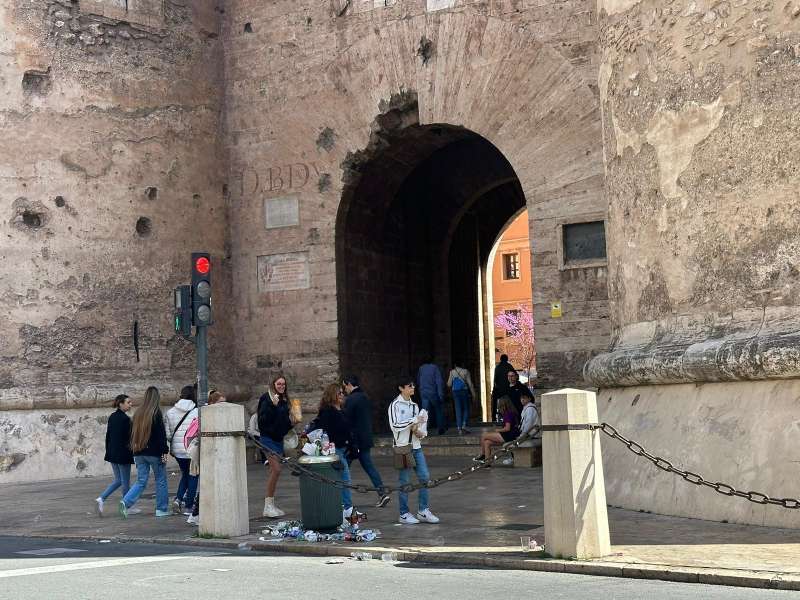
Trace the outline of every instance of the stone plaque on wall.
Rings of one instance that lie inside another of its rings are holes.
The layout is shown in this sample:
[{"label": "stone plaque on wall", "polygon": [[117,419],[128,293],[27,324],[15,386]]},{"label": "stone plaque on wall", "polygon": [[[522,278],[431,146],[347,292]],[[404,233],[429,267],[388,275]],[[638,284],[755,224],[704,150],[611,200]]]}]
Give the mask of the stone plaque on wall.
[{"label": "stone plaque on wall", "polygon": [[258,290],[263,293],[279,291],[286,291],[306,289],[310,288],[310,276],[307,252],[295,252],[283,254],[257,256]]},{"label": "stone plaque on wall", "polygon": [[299,224],[299,204],[297,196],[286,196],[288,197],[268,198],[264,199],[265,227],[268,229],[295,226]]},{"label": "stone plaque on wall", "polygon": [[427,11],[429,12],[436,11],[444,9],[452,8],[455,4],[457,0],[427,0]]}]

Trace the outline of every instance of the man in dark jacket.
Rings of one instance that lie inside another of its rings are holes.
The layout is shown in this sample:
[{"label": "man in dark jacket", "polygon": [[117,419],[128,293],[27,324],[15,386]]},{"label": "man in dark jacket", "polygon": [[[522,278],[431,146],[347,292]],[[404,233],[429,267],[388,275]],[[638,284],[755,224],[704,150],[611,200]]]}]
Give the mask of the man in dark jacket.
[{"label": "man in dark jacket", "polygon": [[379,489],[377,507],[384,507],[389,503],[391,498],[385,491],[381,477],[374,464],[371,457],[371,450],[373,446],[372,425],[372,414],[371,402],[365,393],[360,389],[358,377],[349,374],[343,380],[343,386],[347,395],[345,401],[344,412],[350,426],[352,437],[352,446],[363,469],[369,477],[374,487]]},{"label": "man in dark jacket", "polygon": [[508,387],[507,393],[520,416],[523,408],[521,398],[523,394],[529,395],[530,397],[531,392],[526,386],[519,382],[519,377],[517,371],[510,371],[507,373]]},{"label": "man in dark jacket", "polygon": [[505,354],[501,354],[500,361],[496,366],[494,371],[493,388],[491,397],[492,401],[492,409],[490,418],[497,420],[497,400],[501,397],[508,394],[509,388],[508,373],[516,370],[509,361],[509,357]]}]

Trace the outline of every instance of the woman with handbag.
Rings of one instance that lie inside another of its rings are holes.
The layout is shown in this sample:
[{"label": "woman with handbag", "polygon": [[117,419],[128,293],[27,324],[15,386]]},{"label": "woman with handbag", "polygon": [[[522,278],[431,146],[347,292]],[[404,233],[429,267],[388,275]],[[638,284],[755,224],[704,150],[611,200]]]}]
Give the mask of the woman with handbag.
[{"label": "woman with handbag", "polygon": [[266,495],[262,514],[266,517],[273,518],[284,516],[285,512],[280,509],[275,505],[274,496],[281,469],[280,458],[284,456],[284,448],[283,439],[293,429],[293,425],[300,421],[290,409],[287,391],[287,383],[285,377],[279,376],[272,381],[269,391],[260,397],[258,408],[258,423],[261,444],[268,449],[268,456],[269,474],[266,485]]},{"label": "woman with handbag", "polygon": [[173,511],[177,514],[183,513],[188,516],[192,514],[194,499],[197,491],[198,477],[190,474],[190,457],[184,445],[184,436],[189,426],[198,413],[194,397],[194,388],[190,386],[183,386],[179,400],[167,412],[165,416],[166,433],[170,447],[170,453],[176,460],[181,471],[181,475],[173,505]]},{"label": "woman with handbag", "polygon": [[165,464],[168,454],[168,444],[163,419],[160,408],[160,394],[156,387],[151,386],[147,388],[142,406],[135,412],[131,433],[131,446],[137,471],[137,481],[120,502],[119,509],[120,515],[127,519],[129,509],[135,504],[146,487],[151,469],[154,471],[156,498],[155,517],[166,517],[172,514],[169,510],[169,498]]},{"label": "woman with handbag", "polygon": [[[420,414],[419,406],[410,399],[414,393],[413,378],[404,379],[398,384],[399,394],[388,409],[389,423],[394,438],[393,447],[395,466],[399,471],[399,482],[401,486],[409,483],[413,468],[421,484],[431,480],[420,440],[425,436],[423,426],[426,422],[425,416]],[[408,492],[399,492],[399,520],[400,524],[439,523],[440,519],[432,513],[429,507],[429,496],[428,489],[424,487],[419,490],[418,509],[415,517],[408,509]]]}]

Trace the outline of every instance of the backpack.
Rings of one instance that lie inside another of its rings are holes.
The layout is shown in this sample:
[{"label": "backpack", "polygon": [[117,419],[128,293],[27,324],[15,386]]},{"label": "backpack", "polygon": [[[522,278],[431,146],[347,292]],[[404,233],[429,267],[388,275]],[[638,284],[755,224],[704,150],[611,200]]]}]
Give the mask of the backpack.
[{"label": "backpack", "polygon": [[461,371],[457,369],[456,372],[458,375],[454,376],[452,380],[452,389],[455,393],[455,391],[460,391],[468,389],[467,384],[461,376]]}]

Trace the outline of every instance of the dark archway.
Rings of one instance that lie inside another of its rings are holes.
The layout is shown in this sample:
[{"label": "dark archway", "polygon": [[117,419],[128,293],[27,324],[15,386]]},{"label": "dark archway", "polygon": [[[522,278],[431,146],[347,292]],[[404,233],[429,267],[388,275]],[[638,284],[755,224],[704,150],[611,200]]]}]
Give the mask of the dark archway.
[{"label": "dark archway", "polygon": [[[488,259],[493,243],[511,216],[525,206],[525,197],[512,167],[493,144],[467,129],[446,125],[419,126],[416,122],[416,103],[412,102],[381,115],[369,149],[348,159],[345,190],[337,219],[337,282],[340,368],[344,373],[357,373],[375,404],[375,427],[385,429],[385,408],[396,393],[396,380],[400,374],[413,374],[426,355],[446,370],[456,359],[470,368],[477,387],[481,387],[481,322],[485,322],[485,293]],[[480,416],[480,399],[474,400],[473,416]]]}]

